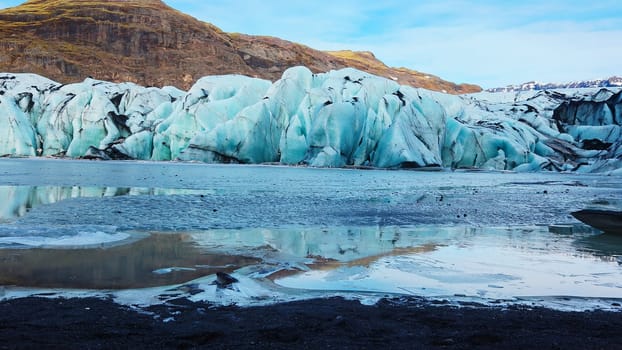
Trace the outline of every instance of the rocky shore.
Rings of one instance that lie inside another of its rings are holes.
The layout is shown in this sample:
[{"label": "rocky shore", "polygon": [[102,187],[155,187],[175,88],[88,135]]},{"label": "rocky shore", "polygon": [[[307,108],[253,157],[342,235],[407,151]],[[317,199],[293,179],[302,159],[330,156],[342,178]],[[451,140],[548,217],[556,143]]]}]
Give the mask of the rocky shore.
[{"label": "rocky shore", "polygon": [[381,300],[378,304],[370,306],[339,298],[319,299],[248,308],[222,307],[180,299],[166,305],[138,308],[119,305],[112,301],[92,298],[68,299],[28,298],[0,301],[0,349],[54,348],[77,349],[149,348],[154,349],[182,348],[239,349],[253,348],[288,349],[338,348],[343,349],[401,348],[422,349],[617,349],[622,341],[622,312],[591,311],[587,312],[565,312],[548,309],[513,306],[508,308],[467,305],[457,306],[420,299]]}]

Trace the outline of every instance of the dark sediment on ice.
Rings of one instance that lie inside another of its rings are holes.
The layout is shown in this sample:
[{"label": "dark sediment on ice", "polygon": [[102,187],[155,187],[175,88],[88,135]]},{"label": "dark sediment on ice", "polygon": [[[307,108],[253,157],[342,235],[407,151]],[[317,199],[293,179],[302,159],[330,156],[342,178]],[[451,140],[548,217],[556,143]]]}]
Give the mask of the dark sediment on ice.
[{"label": "dark sediment on ice", "polygon": [[0,349],[29,348],[98,349],[121,348],[277,348],[357,348],[522,349],[584,349],[619,348],[622,344],[622,312],[564,312],[547,309],[513,306],[505,309],[493,307],[457,307],[418,299],[383,300],[376,305],[370,306],[338,298],[311,300],[248,308],[220,307],[179,299],[168,304],[136,310],[107,300],[90,298],[76,299],[51,299],[30,297],[0,302]]}]

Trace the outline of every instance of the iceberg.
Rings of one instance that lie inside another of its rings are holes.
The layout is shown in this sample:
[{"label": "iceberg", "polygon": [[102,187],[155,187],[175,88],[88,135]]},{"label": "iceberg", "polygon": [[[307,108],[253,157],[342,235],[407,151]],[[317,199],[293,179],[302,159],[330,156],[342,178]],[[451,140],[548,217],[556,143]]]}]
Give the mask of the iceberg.
[{"label": "iceberg", "polygon": [[605,88],[526,91],[495,93],[488,92],[456,96],[400,85],[394,81],[349,68],[316,74],[304,67],[292,67],[276,82],[239,75],[211,76],[200,78],[188,92],[171,87],[144,87],[131,83],[114,83],[90,79],[74,84],[63,85],[33,74],[0,74],[0,156],[55,156],[75,158],[198,161],[212,163],[272,163],[321,167],[433,168],[532,171],[562,171],[622,173],[622,88]]}]

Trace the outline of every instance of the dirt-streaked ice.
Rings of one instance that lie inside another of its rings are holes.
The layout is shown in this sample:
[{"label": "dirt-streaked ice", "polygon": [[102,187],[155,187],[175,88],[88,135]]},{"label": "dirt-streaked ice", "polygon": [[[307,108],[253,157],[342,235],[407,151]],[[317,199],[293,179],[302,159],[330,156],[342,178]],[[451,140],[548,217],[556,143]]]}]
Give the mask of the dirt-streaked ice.
[{"label": "dirt-streaked ice", "polygon": [[65,156],[75,158],[201,161],[211,163],[274,163],[323,167],[366,166],[381,168],[474,168],[492,170],[538,171],[621,172],[622,94],[619,88],[588,89],[503,93],[485,93],[456,96],[400,85],[393,81],[350,68],[317,74],[304,67],[294,67],[285,71],[281,79],[275,82],[236,75],[203,77],[187,93],[170,87],[148,88],[129,83],[118,84],[88,79],[80,83],[61,85],[32,74],[0,74],[0,155],[29,156]]}]

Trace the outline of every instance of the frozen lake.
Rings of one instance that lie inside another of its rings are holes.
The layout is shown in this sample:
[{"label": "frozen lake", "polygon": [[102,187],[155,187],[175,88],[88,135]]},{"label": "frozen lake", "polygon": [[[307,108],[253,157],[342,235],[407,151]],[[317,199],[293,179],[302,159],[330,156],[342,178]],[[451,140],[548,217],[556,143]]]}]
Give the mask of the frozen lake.
[{"label": "frozen lake", "polygon": [[[44,159],[0,159],[0,284],[5,297],[42,293],[77,295],[107,294],[127,303],[151,303],[182,295],[222,303],[254,304],[328,295],[343,295],[372,300],[383,295],[413,295],[447,299],[474,298],[496,302],[503,300],[552,300],[556,303],[584,306],[596,300],[607,299],[601,305],[612,305],[610,299],[622,298],[622,235],[603,234],[577,222],[569,212],[590,207],[620,208],[622,197],[622,177],[549,173],[431,172],[301,168],[269,166],[212,165],[191,163],[103,162]],[[228,272],[240,281],[229,290],[211,284],[217,271]]]}]

